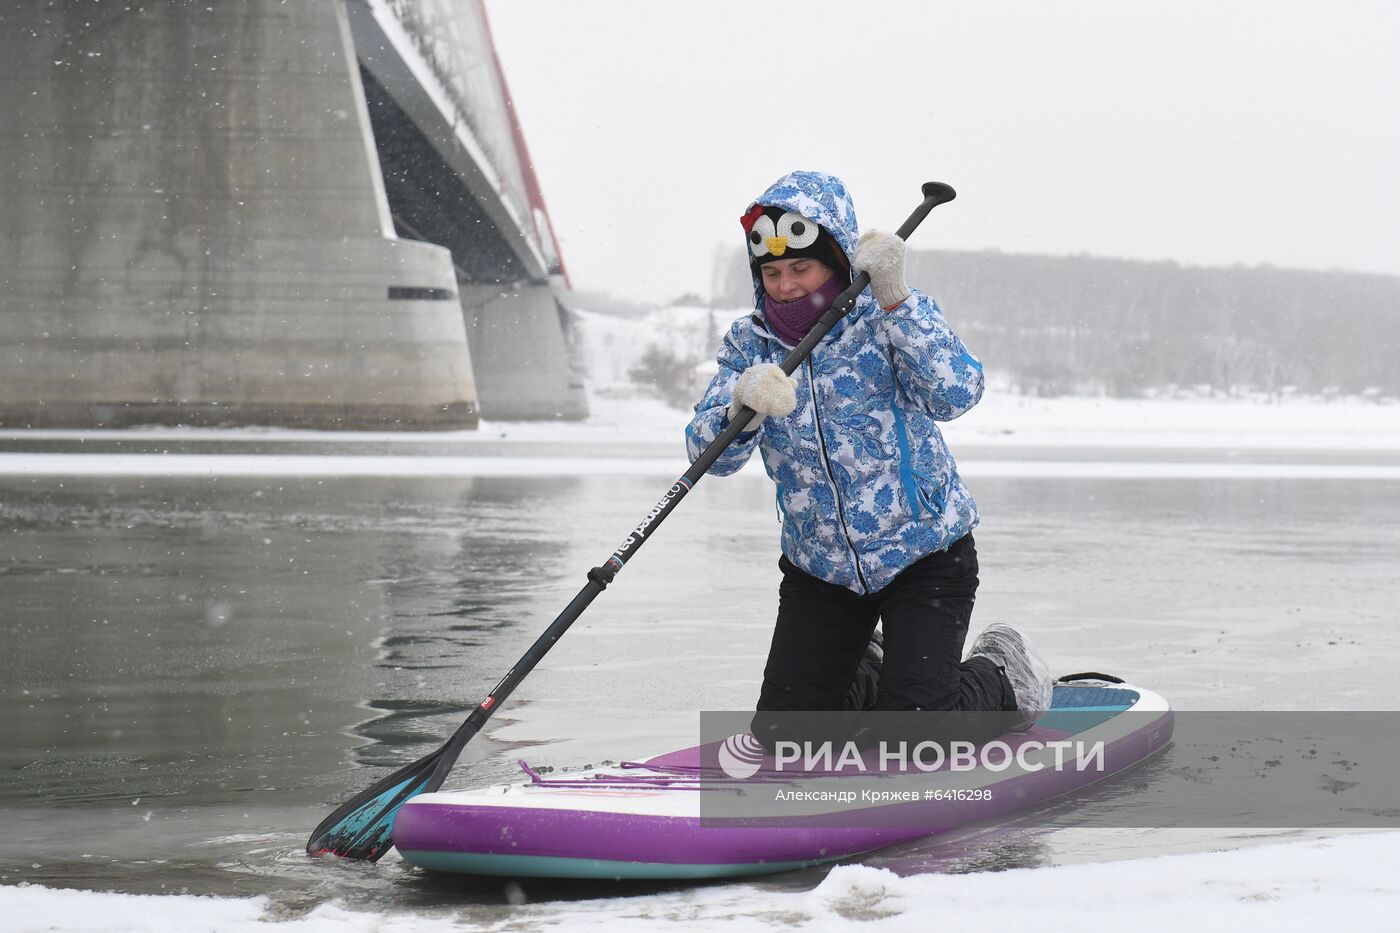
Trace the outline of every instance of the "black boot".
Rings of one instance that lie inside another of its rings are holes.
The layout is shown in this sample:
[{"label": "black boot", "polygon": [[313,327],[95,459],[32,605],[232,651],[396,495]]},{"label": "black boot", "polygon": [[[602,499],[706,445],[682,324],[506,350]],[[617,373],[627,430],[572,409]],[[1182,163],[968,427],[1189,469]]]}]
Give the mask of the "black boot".
[{"label": "black boot", "polygon": [[873,631],[859,664],[845,701],[845,709],[850,710],[867,710],[874,707],[878,693],[879,679],[883,662],[883,632],[878,628]]}]

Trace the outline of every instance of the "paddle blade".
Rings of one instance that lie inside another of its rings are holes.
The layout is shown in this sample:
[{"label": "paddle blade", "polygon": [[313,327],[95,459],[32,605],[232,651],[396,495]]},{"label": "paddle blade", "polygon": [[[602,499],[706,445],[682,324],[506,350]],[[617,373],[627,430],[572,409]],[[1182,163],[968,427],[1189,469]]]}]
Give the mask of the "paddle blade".
[{"label": "paddle blade", "polygon": [[440,749],[432,754],[389,775],[339,807],[316,828],[307,843],[307,854],[318,856],[332,854],[340,857],[375,862],[392,847],[391,834],[394,817],[404,802],[426,790],[444,750]]}]

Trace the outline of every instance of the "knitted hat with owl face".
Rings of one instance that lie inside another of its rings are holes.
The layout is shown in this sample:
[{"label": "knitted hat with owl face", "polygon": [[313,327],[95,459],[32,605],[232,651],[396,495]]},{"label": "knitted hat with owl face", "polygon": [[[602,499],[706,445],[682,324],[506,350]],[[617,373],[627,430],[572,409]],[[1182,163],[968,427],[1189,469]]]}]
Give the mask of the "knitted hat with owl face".
[{"label": "knitted hat with owl face", "polygon": [[837,272],[849,273],[849,264],[843,251],[833,236],[825,229],[801,214],[775,206],[756,204],[740,219],[748,238],[751,267],[756,274],[759,267],[768,262],[783,259],[810,258],[818,260]]}]

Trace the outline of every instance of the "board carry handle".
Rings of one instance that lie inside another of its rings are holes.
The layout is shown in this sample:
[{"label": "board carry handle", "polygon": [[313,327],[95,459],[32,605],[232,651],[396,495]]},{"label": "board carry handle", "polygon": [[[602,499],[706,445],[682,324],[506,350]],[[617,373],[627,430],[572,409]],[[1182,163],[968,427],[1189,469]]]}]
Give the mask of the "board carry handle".
[{"label": "board carry handle", "polygon": [[1122,678],[1098,672],[1083,672],[1074,674],[1068,674],[1057,678],[1056,683],[1071,683],[1085,681],[1099,681],[1117,684],[1124,684],[1125,682]]}]

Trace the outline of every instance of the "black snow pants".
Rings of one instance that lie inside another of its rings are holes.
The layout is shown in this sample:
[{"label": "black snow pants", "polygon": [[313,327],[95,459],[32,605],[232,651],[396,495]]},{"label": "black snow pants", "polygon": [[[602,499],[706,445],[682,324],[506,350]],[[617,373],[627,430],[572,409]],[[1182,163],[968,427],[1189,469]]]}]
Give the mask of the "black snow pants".
[{"label": "black snow pants", "polygon": [[[873,704],[863,704],[877,711],[942,711],[971,712],[1016,710],[1015,696],[1002,670],[985,657],[961,661],[978,584],[978,565],[974,539],[969,533],[945,550],[927,556],[909,566],[878,592],[863,595],[805,574],[783,556],[778,615],[754,722],[754,733],[768,745],[776,737],[793,738],[784,718],[764,715],[792,711],[839,711],[845,709],[876,622],[882,623],[884,656]],[[859,671],[868,680],[869,669]]]}]

